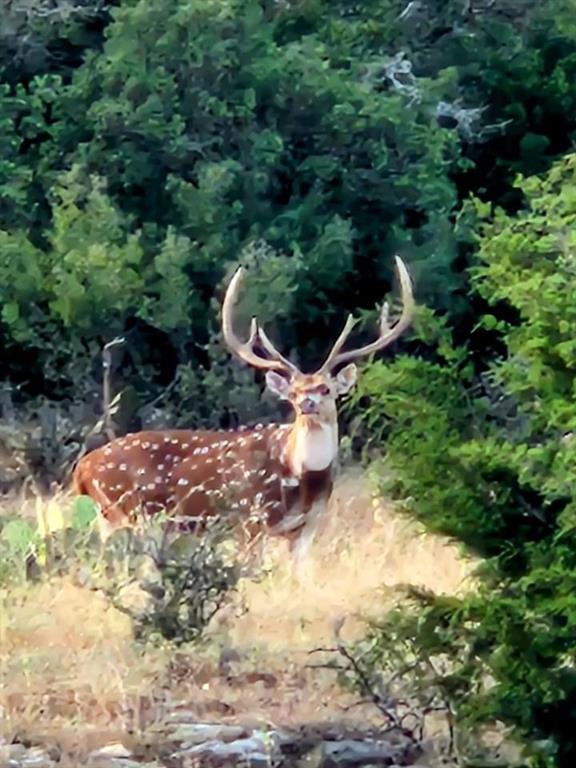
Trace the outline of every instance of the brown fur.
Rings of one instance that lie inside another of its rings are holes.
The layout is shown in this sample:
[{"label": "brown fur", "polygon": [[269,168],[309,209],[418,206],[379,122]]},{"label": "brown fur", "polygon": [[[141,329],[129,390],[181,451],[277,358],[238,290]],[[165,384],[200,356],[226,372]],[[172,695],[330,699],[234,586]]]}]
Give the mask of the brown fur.
[{"label": "brown fur", "polygon": [[322,472],[309,472],[296,479],[291,469],[288,448],[296,428],[295,424],[291,426],[272,425],[234,432],[181,430],[135,433],[116,440],[83,457],[76,467],[73,478],[75,493],[89,495],[99,504],[102,516],[112,529],[132,525],[140,514],[153,515],[164,511],[199,528],[203,528],[207,518],[222,515],[237,524],[247,542],[265,530],[293,541],[306,521],[306,516],[317,500],[329,498],[332,486],[331,467]]}]

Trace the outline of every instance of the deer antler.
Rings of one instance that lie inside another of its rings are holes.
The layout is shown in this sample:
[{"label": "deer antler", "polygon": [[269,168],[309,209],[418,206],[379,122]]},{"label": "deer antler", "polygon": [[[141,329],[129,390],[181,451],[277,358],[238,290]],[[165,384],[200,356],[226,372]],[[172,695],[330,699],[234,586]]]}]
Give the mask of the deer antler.
[{"label": "deer antler", "polygon": [[[291,375],[298,374],[299,370],[277,350],[265,332],[260,328],[256,317],[252,317],[249,337],[247,341],[243,342],[238,338],[233,329],[233,307],[237,300],[239,287],[244,272],[243,268],[239,267],[230,282],[225,295],[222,307],[222,328],[225,341],[231,352],[248,364],[258,368],[280,371]],[[257,343],[268,353],[269,358],[260,355],[254,350]]]},{"label": "deer antler", "polygon": [[341,351],[355,323],[351,315],[347,319],[345,326],[321,368],[318,371],[322,373],[342,364],[374,353],[381,350],[398,338],[411,323],[415,306],[410,276],[405,265],[397,255],[395,259],[401,287],[403,306],[401,317],[394,326],[390,327],[388,319],[389,315],[389,304],[385,302],[381,311],[379,336],[375,341],[357,349],[350,350],[346,352]]}]

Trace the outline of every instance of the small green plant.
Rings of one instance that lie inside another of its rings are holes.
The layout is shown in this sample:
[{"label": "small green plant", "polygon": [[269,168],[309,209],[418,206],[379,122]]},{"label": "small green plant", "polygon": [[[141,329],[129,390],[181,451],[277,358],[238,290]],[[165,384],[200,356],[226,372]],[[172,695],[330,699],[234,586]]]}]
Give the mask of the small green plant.
[{"label": "small green plant", "polygon": [[0,529],[0,582],[8,588],[23,583],[28,580],[48,579],[54,576],[83,570],[97,548],[98,535],[95,530],[96,508],[91,499],[79,497],[70,511],[57,499],[38,505],[38,517],[35,521],[12,515],[3,517]]}]

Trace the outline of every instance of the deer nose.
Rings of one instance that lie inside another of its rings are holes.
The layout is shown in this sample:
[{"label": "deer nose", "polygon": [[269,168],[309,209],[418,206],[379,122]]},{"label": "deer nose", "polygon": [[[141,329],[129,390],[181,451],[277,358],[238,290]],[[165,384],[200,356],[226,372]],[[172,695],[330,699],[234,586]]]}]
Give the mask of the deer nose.
[{"label": "deer nose", "polygon": [[307,415],[318,414],[318,403],[314,399],[307,397],[300,401],[299,408],[302,414]]}]

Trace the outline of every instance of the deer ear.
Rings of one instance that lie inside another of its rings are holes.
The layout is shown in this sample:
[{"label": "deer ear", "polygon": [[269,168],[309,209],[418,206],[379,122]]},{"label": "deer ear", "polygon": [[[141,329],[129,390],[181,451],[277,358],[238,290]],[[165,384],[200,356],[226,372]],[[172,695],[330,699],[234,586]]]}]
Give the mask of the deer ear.
[{"label": "deer ear", "polygon": [[272,393],[283,399],[287,399],[290,391],[290,381],[284,376],[274,371],[271,370],[266,373],[266,386]]},{"label": "deer ear", "polygon": [[354,386],[357,380],[357,368],[354,363],[350,363],[338,372],[335,378],[338,395],[343,395],[348,393]]}]

